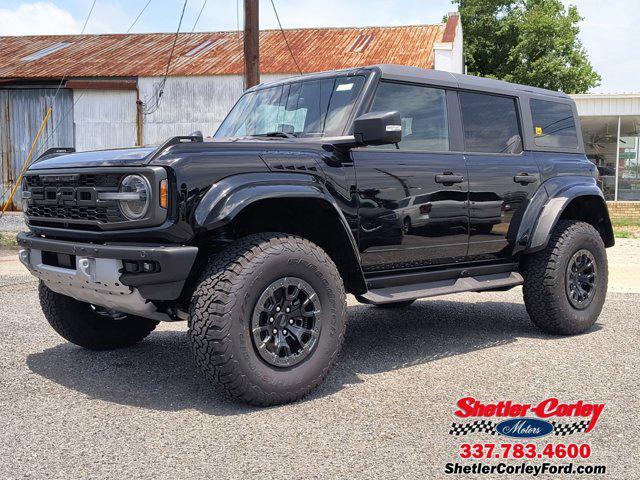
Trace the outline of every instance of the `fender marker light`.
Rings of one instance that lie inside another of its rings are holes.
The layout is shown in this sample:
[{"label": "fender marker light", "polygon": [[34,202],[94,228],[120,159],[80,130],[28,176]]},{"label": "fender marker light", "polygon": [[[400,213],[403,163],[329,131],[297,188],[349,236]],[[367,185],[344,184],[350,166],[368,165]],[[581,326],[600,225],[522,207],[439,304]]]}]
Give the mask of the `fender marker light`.
[{"label": "fender marker light", "polygon": [[168,194],[167,181],[168,180],[165,179],[161,180],[160,185],[159,192],[160,190],[159,199],[159,204],[161,207],[166,209],[168,206]]}]

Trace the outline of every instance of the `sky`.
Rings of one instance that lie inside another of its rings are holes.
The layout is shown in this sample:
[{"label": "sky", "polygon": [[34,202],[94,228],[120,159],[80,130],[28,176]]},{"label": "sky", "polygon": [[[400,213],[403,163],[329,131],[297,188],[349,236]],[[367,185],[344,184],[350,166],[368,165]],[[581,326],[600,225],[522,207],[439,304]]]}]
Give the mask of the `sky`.
[{"label": "sky", "polygon": [[[602,75],[602,84],[592,92],[640,92],[640,57],[636,49],[640,42],[640,9],[629,7],[638,0],[607,0],[606,4],[601,0],[562,0],[567,4],[575,4],[584,18],[580,25],[580,37],[590,57],[593,67]],[[438,23],[446,13],[457,8],[448,0],[274,0],[283,28],[341,26],[379,26]],[[93,0],[0,0],[0,35],[76,34],[81,32]],[[181,31],[202,31],[235,30],[242,24],[242,0],[192,0],[188,1]],[[148,0],[97,0],[84,33],[124,33],[130,28],[135,18]],[[133,28],[131,32],[175,32],[184,0],[152,0]],[[277,23],[269,0],[260,0],[260,28],[277,28]],[[204,1],[206,5],[199,20],[195,23]]]}]

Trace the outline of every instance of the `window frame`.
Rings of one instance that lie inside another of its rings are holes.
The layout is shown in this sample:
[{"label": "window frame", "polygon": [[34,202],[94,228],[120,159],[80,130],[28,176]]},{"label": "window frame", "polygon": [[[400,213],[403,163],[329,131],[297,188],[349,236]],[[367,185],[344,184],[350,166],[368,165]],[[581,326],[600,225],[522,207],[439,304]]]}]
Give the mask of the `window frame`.
[{"label": "window frame", "polygon": [[[523,135],[524,130],[522,109],[519,95],[507,95],[486,91],[466,89],[457,89],[457,97],[460,119],[460,123],[459,127],[463,148],[462,153],[466,155],[486,155],[510,157],[522,157],[527,150],[526,143],[527,141]],[[468,93],[509,99],[514,102],[515,108],[517,126],[522,145],[522,151],[518,153],[487,152],[467,150],[466,145],[466,140],[464,132],[464,118],[462,110],[462,103],[460,100],[460,93]]]}]

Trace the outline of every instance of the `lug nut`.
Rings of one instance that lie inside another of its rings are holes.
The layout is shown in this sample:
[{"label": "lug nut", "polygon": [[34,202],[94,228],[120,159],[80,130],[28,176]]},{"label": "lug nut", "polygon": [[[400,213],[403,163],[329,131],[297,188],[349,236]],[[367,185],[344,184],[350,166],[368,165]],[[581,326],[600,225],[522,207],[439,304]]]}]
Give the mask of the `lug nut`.
[{"label": "lug nut", "polygon": [[284,336],[285,334],[286,336],[288,332],[285,328],[283,331]]},{"label": "lug nut", "polygon": [[277,329],[273,329],[273,333],[275,336],[278,332],[278,330]]},{"label": "lug nut", "polygon": [[274,318],[272,317],[269,318],[269,323],[273,323],[274,322]]},{"label": "lug nut", "polygon": [[291,310],[288,306],[285,310],[286,313],[289,313]]},{"label": "lug nut", "polygon": [[276,312],[280,312],[281,308],[282,307],[278,306],[276,308]]},{"label": "lug nut", "polygon": [[293,319],[289,319],[289,324],[292,325],[294,324],[294,320]]}]

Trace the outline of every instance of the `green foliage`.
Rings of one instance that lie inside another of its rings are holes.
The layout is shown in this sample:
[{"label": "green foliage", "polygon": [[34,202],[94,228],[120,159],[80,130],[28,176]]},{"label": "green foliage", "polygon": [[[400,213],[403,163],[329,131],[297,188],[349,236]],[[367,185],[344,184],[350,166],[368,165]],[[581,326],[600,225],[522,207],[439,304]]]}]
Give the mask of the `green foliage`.
[{"label": "green foliage", "polygon": [[601,78],[591,65],[586,52],[578,37],[580,16],[575,6],[564,7],[560,0],[453,0],[458,3],[463,27],[465,57],[468,73],[570,93],[582,93],[599,84]]}]

